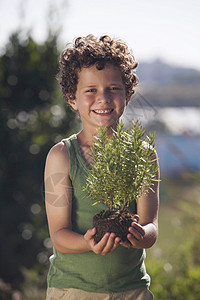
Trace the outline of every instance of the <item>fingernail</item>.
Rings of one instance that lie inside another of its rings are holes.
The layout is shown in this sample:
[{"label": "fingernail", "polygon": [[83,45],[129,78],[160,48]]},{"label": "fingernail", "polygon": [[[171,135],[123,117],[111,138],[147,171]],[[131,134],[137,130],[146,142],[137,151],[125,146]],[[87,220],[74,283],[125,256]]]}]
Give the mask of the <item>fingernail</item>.
[{"label": "fingernail", "polygon": [[137,216],[135,216],[134,219],[135,222],[138,222],[139,221],[139,217]]}]

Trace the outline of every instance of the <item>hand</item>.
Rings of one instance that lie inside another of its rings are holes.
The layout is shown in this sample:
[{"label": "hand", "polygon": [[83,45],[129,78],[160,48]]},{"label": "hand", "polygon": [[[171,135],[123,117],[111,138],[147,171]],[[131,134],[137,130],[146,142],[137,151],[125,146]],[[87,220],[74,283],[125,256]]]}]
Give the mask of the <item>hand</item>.
[{"label": "hand", "polygon": [[105,255],[114,250],[115,250],[120,243],[121,241],[119,237],[116,237],[114,233],[109,233],[108,231],[96,245],[93,238],[93,236],[96,232],[96,228],[92,228],[94,229],[89,229],[84,236],[84,238],[88,244],[90,249],[96,254]]},{"label": "hand", "polygon": [[144,230],[143,226],[138,223],[139,221],[139,216],[137,215],[134,216],[134,220],[131,224],[131,227],[129,227],[129,232],[131,232],[127,234],[127,237],[128,241],[122,242],[120,244],[125,247],[129,248],[131,247],[138,248],[142,248],[141,245],[141,241],[142,243],[145,234],[145,230]]}]

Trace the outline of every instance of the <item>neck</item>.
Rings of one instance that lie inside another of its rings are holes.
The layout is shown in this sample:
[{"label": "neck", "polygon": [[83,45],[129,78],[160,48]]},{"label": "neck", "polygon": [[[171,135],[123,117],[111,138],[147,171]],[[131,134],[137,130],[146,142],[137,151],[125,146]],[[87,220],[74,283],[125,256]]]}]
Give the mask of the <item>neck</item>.
[{"label": "neck", "polygon": [[[86,146],[90,147],[93,143],[95,140],[95,136],[97,136],[97,132],[98,128],[97,128],[93,131],[89,131],[84,129],[80,131],[77,135],[78,140],[80,145]],[[112,129],[113,128],[108,128],[107,134],[108,138],[111,138],[113,134]]]}]

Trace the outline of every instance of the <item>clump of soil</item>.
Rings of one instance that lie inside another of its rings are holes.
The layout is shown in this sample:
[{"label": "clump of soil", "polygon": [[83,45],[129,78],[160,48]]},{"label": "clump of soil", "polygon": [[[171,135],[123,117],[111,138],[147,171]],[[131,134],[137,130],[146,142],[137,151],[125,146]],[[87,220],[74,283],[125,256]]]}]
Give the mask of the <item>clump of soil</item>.
[{"label": "clump of soil", "polygon": [[134,220],[134,215],[133,215],[127,210],[109,210],[105,211],[103,210],[96,214],[93,218],[93,225],[96,229],[96,233],[94,236],[94,240],[97,244],[100,241],[106,232],[115,233],[117,237],[120,237],[121,241],[128,241],[127,239],[128,229],[131,225],[131,224]]}]

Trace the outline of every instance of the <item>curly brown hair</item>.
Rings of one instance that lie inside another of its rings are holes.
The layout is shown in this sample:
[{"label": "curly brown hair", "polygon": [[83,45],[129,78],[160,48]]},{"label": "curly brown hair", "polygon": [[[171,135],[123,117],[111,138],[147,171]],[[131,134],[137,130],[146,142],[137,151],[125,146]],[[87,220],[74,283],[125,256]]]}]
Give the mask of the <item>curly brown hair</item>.
[{"label": "curly brown hair", "polygon": [[78,74],[83,67],[89,67],[95,65],[98,70],[102,70],[106,64],[111,64],[118,67],[120,69],[125,87],[126,92],[126,96],[129,97],[134,93],[134,88],[138,83],[138,78],[135,73],[135,70],[138,64],[135,60],[133,55],[124,41],[111,39],[108,35],[101,36],[99,39],[93,35],[89,35],[85,37],[80,37],[75,40],[74,44],[69,44],[67,48],[61,53],[60,62],[60,71],[57,77],[58,81],[61,86],[63,95],[67,100],[69,99],[74,100],[77,87],[78,79]]}]

